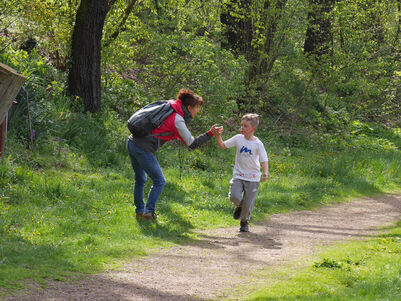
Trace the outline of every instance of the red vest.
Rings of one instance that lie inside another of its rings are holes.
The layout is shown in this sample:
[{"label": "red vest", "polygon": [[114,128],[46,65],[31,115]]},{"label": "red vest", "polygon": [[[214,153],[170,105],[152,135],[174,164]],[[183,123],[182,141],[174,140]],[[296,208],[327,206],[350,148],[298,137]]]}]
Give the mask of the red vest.
[{"label": "red vest", "polygon": [[173,134],[166,136],[160,136],[161,141],[162,140],[167,141],[175,139],[179,139],[180,140],[185,144],[185,143],[179,134],[178,130],[176,129],[175,122],[176,114],[178,114],[184,118],[184,113],[182,109],[182,103],[180,99],[176,100],[169,100],[170,103],[172,108],[173,108],[174,112],[163,121],[162,125],[152,131],[151,134],[158,134],[167,132],[171,132]]}]

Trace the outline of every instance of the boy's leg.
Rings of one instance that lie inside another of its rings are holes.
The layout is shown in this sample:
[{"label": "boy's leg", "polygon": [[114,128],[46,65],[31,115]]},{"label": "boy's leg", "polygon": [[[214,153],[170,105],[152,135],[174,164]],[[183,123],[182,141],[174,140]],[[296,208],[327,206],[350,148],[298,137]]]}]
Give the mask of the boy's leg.
[{"label": "boy's leg", "polygon": [[248,222],[250,218],[251,213],[254,207],[255,201],[260,183],[259,182],[255,182],[243,181],[244,191],[244,193],[241,204],[242,209],[241,212],[241,221],[244,222]]},{"label": "boy's leg", "polygon": [[237,207],[239,207],[241,204],[243,188],[242,180],[236,179],[231,179],[230,184],[229,198],[232,203]]},{"label": "boy's leg", "polygon": [[230,182],[230,187],[229,198],[231,202],[235,205],[235,208],[233,214],[233,218],[235,219],[239,219],[241,215],[242,208],[241,207],[241,203],[243,191],[243,181],[238,179],[232,179]]}]

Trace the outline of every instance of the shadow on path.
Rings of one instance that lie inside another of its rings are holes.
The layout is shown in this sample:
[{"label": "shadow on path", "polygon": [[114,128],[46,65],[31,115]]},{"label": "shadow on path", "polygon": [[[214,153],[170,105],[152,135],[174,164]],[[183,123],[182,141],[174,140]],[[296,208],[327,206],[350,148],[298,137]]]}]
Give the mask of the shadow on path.
[{"label": "shadow on path", "polygon": [[79,281],[68,283],[51,281],[45,289],[35,287],[18,293],[4,300],[106,300],[110,301],[123,300],[201,300],[222,299],[233,293],[235,288],[246,285],[250,282],[255,283],[260,279],[255,279],[254,271],[270,269],[283,263],[291,264],[303,256],[311,256],[319,246],[340,242],[349,239],[358,239],[379,234],[378,230],[399,220],[401,216],[401,195],[388,194],[380,197],[367,198],[320,208],[316,210],[300,211],[273,215],[263,222],[251,224],[251,233],[240,233],[236,227],[211,230],[198,233],[199,241],[187,241],[183,244],[143,258],[137,258],[125,263],[122,269],[86,277]]}]

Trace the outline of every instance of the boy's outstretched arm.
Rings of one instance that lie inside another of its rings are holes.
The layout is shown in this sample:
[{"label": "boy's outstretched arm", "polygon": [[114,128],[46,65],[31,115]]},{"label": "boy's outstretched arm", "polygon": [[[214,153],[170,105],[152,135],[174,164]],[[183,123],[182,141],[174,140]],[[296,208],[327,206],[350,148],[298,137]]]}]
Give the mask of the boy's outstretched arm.
[{"label": "boy's outstretched arm", "polygon": [[269,175],[268,168],[268,161],[264,162],[261,162],[262,170],[263,168],[262,182],[265,182],[267,179]]},{"label": "boy's outstretched arm", "polygon": [[218,133],[215,135],[216,141],[220,149],[225,149],[227,148],[224,143],[221,137],[221,134],[223,130],[222,126],[221,128],[220,126]]}]

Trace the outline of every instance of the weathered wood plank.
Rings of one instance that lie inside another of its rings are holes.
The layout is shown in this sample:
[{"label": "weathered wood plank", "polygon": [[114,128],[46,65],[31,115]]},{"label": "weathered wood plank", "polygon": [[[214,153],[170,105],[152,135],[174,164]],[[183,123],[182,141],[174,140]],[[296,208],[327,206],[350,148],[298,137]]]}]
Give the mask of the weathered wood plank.
[{"label": "weathered wood plank", "polygon": [[4,64],[0,63],[0,123],[1,125],[12,103],[19,91],[23,83],[25,82],[26,78],[13,69],[8,66]]},{"label": "weathered wood plank", "polygon": [[0,63],[0,156],[1,158],[4,148],[6,133],[6,115],[8,111],[26,78],[10,67],[4,64]]}]

